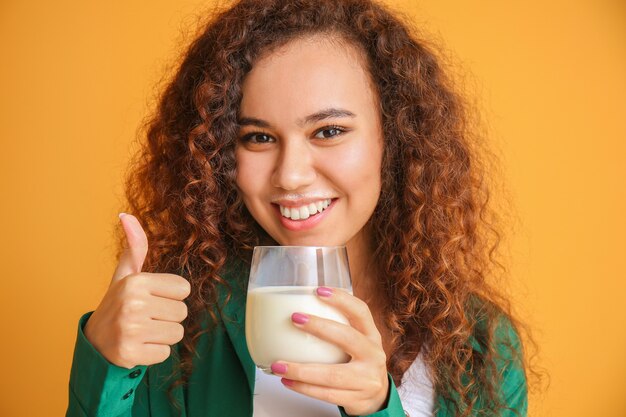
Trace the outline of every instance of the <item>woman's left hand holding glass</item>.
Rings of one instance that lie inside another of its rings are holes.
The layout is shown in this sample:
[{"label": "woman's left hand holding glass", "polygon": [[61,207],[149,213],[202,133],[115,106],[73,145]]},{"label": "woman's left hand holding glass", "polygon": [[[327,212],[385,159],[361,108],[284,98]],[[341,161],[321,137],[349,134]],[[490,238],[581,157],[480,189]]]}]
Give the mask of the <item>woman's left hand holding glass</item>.
[{"label": "woman's left hand holding glass", "polygon": [[371,414],[384,408],[386,403],[389,387],[386,365],[386,357],[382,344],[382,339],[367,304],[358,298],[342,290],[320,287],[317,291],[318,296],[346,316],[350,325],[345,324],[311,315],[296,313],[292,315],[293,324],[305,331],[337,346],[351,356],[349,363],[325,365],[321,364],[308,364],[279,361],[272,364],[272,373],[283,377],[282,383],[290,389],[305,395],[344,407],[347,414],[356,416]]}]

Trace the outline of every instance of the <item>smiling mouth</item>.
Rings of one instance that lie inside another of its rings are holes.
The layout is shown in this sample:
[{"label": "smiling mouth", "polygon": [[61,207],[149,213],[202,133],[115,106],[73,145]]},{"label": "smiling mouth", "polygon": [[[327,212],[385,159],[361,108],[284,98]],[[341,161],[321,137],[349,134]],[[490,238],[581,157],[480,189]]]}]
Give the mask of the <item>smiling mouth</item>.
[{"label": "smiling mouth", "polygon": [[305,220],[312,216],[313,216],[326,210],[331,203],[332,199],[325,199],[317,201],[311,203],[296,207],[286,207],[278,204],[280,211],[281,215],[286,218],[292,220]]}]

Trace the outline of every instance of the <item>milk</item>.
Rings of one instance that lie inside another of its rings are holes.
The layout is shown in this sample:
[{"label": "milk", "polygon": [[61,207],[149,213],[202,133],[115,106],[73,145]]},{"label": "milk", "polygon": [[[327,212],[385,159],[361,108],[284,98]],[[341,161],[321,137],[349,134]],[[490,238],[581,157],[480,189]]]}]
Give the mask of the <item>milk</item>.
[{"label": "milk", "polygon": [[349,361],[349,356],[338,347],[328,342],[322,340],[294,326],[291,319],[291,315],[296,312],[314,315],[347,324],[347,319],[334,308],[320,300],[315,293],[317,286],[270,286],[255,288],[248,291],[246,309],[246,339],[249,351],[254,362],[267,373],[272,363],[278,360],[306,363],[343,363]]}]

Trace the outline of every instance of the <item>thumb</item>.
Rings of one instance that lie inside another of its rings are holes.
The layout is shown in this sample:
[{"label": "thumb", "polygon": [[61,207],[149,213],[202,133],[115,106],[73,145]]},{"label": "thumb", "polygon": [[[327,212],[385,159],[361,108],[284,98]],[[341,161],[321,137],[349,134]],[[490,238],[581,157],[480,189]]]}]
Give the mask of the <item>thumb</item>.
[{"label": "thumb", "polygon": [[146,235],[141,225],[135,216],[124,213],[120,213],[119,217],[126,236],[127,245],[120,257],[119,262],[111,280],[117,281],[131,274],[141,272],[142,267],[148,251],[148,243]]}]

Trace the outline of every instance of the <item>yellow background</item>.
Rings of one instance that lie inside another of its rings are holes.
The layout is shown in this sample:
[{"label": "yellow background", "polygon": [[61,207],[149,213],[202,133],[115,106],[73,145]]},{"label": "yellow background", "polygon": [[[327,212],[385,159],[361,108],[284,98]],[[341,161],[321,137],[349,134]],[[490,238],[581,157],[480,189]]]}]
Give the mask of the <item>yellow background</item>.
[{"label": "yellow background", "polygon": [[[620,0],[478,1],[394,1],[443,42],[464,69],[470,72],[496,148],[501,149],[504,173],[520,221],[509,233],[513,287],[520,310],[536,331],[542,363],[551,376],[551,385],[543,395],[531,397],[531,409],[536,416],[626,416],[626,277],[624,271],[626,223],[626,4]],[[0,206],[2,269],[0,315],[2,327],[1,355],[4,372],[0,388],[0,416],[62,416],[67,403],[67,385],[77,321],[81,314],[96,307],[106,289],[113,269],[113,233],[122,196],[121,180],[131,151],[131,142],[156,85],[206,3],[195,1],[114,1],[110,2],[1,0],[0,5],[0,190],[3,202]]]}]

